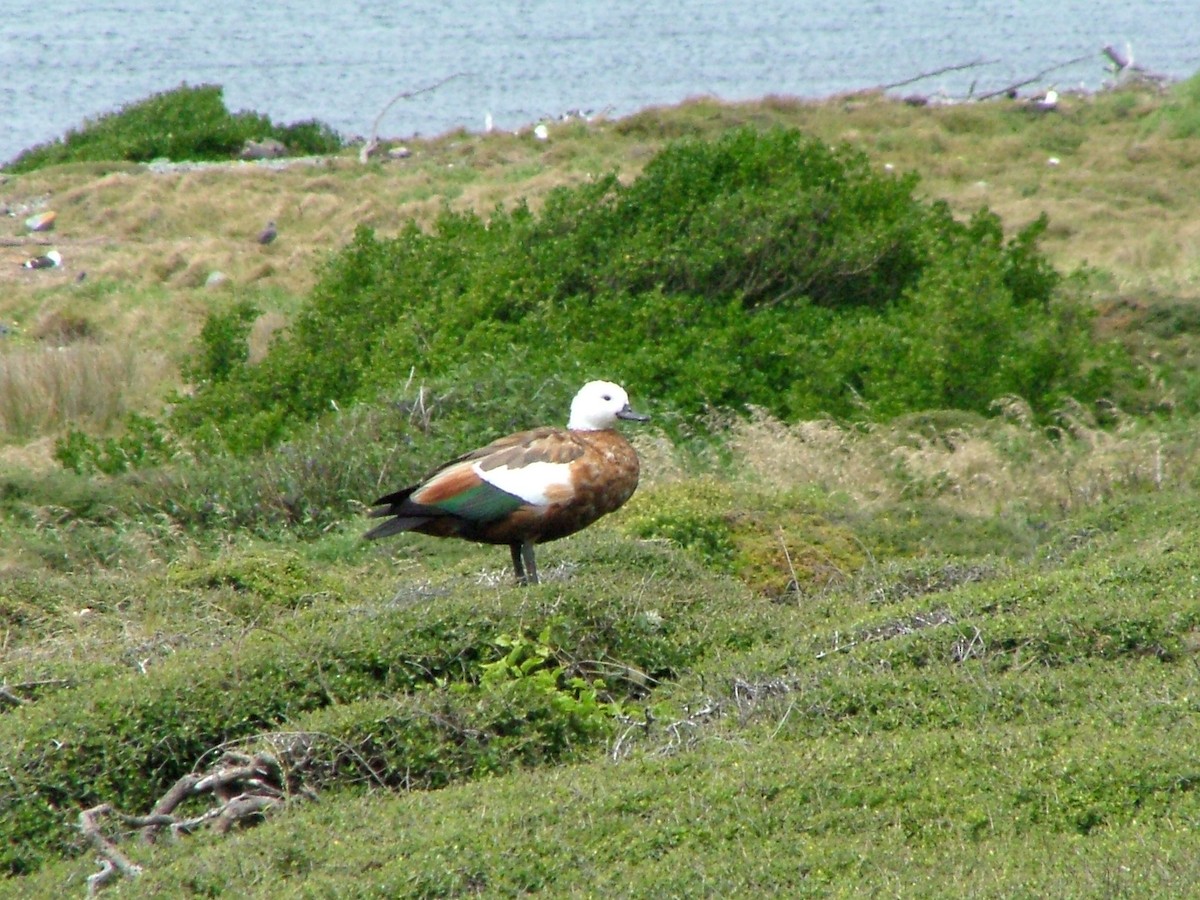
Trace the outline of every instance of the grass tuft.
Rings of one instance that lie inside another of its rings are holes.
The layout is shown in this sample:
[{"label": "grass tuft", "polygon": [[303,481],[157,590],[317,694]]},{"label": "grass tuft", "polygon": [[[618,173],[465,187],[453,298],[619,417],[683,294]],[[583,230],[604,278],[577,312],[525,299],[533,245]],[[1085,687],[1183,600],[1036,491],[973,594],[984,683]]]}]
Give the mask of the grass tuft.
[{"label": "grass tuft", "polygon": [[30,439],[71,426],[106,431],[122,421],[128,412],[139,407],[160,385],[165,367],[163,359],[145,355],[132,346],[117,346],[80,339],[91,329],[86,320],[52,317],[42,322],[38,329],[42,337],[64,342],[57,346],[12,350],[0,356],[0,429],[10,441]]}]

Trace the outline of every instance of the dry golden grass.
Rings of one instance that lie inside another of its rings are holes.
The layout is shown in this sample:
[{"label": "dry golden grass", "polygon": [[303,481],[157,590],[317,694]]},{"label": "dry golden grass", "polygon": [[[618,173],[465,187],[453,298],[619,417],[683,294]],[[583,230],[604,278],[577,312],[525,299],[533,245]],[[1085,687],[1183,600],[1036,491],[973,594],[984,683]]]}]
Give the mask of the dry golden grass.
[{"label": "dry golden grass", "polygon": [[25,440],[71,427],[104,431],[122,420],[129,411],[139,409],[162,383],[167,367],[162,357],[142,354],[132,345],[118,346],[84,341],[66,345],[43,347],[6,353],[0,357],[0,431],[10,439]]},{"label": "dry golden grass", "polygon": [[827,420],[784,424],[760,411],[732,424],[733,449],[740,463],[757,478],[781,490],[806,488],[847,497],[863,508],[890,506],[906,499],[933,499],[968,515],[991,516],[1011,508],[1076,510],[1112,495],[1118,489],[1146,487],[1160,489],[1187,478],[1196,449],[1191,443],[1168,448],[1161,433],[1127,420],[1115,428],[1101,429],[1085,411],[1073,406],[1060,412],[1060,425],[1045,430],[1034,425],[1027,406],[1015,397],[1005,400],[1002,418],[987,420],[964,416],[957,422],[931,421],[929,417],[913,416],[884,425],[844,426]]},{"label": "dry golden grass", "polygon": [[[15,206],[49,195],[60,217],[53,239],[67,257],[70,269],[137,283],[192,287],[209,271],[220,270],[238,284],[249,277],[300,294],[312,286],[314,259],[344,243],[361,222],[388,234],[411,220],[427,225],[445,204],[482,212],[525,196],[535,202],[553,187],[615,169],[630,177],[671,137],[747,123],[797,125],[832,142],[849,142],[898,171],[917,170],[927,196],[943,198],[965,214],[988,202],[1015,229],[1044,211],[1072,225],[1050,235],[1049,249],[1065,267],[1087,260],[1098,266],[1144,270],[1146,254],[1129,249],[1180,233],[1178,258],[1190,260],[1195,241],[1200,182],[1186,176],[1200,161],[1200,142],[1144,133],[1143,117],[1155,107],[1153,95],[1131,94],[1115,114],[1113,96],[1065,96],[1060,113],[1038,117],[1002,104],[912,108],[872,93],[808,103],[772,96],[757,103],[727,104],[703,98],[672,108],[649,110],[624,120],[554,126],[548,143],[535,142],[527,135],[454,133],[437,138],[407,141],[412,157],[359,165],[352,155],[276,170],[247,163],[160,174],[136,166],[72,166],[11,178],[0,196]],[[253,238],[268,218],[279,222],[280,240],[264,249]],[[22,277],[0,270],[0,283]]]}]

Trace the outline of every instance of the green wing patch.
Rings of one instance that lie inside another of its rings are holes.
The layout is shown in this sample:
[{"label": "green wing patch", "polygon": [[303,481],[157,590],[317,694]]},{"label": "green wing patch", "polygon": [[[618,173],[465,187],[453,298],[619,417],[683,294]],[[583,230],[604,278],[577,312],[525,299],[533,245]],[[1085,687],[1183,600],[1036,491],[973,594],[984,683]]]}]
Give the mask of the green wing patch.
[{"label": "green wing patch", "polygon": [[471,521],[488,522],[501,518],[524,504],[521,499],[486,482],[482,482],[465,491],[432,504],[435,508]]}]

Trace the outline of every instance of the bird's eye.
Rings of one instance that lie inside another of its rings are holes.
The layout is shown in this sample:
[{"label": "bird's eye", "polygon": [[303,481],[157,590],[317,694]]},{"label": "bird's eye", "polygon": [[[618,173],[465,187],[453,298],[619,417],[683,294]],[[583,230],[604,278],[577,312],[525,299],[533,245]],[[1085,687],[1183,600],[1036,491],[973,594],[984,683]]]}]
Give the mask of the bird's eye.
[{"label": "bird's eye", "polygon": [[602,400],[606,402],[610,402],[612,398],[611,395],[606,394],[602,396]]}]

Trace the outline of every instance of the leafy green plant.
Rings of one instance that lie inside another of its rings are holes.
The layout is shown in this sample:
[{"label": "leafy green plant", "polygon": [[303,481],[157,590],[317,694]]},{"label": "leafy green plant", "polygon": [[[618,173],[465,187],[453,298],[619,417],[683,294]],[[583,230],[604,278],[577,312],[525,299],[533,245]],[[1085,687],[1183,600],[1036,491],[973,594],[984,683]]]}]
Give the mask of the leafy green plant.
[{"label": "leafy green plant", "polygon": [[96,438],[76,429],[72,429],[55,443],[54,458],[65,468],[78,474],[99,473],[113,475],[135,469],[161,465],[175,458],[179,452],[178,446],[158,420],[134,413],[127,417],[122,435],[112,438]]},{"label": "leafy green plant", "polygon": [[494,644],[503,654],[499,659],[481,664],[480,686],[486,690],[494,689],[512,681],[521,681],[527,689],[548,699],[552,710],[568,718],[571,733],[577,738],[594,738],[606,733],[613,716],[621,713],[619,701],[600,699],[607,687],[602,679],[588,680],[578,675],[571,675],[558,660],[557,653],[550,643],[553,626],[551,622],[534,639],[524,635],[501,634],[494,639]]},{"label": "leafy green plant", "polygon": [[183,377],[200,382],[220,382],[228,379],[236,369],[245,364],[249,356],[248,338],[252,324],[261,311],[252,302],[243,300],[225,311],[210,313],[200,331],[200,351],[184,365]]},{"label": "leafy green plant", "polygon": [[149,161],[160,158],[175,160],[215,160],[233,158],[248,140],[274,138],[284,143],[292,153],[329,153],[341,148],[342,141],[331,128],[313,120],[284,127],[275,126],[267,116],[248,111],[231,114],[225,104],[221,85],[182,86],[159,93],[88,122],[78,129],[69,131],[63,139],[26,150],[5,167],[10,171],[20,173],[69,162]]},{"label": "leafy green plant", "polygon": [[[1044,415],[1066,394],[1086,402],[1111,389],[1122,360],[1093,344],[1089,320],[1036,245],[1047,224],[1039,219],[1006,241],[999,218],[985,210],[960,223],[943,203],[927,203],[915,197],[916,178],[882,174],[859,152],[832,149],[793,130],[740,128],[714,141],[683,141],[660,153],[628,187],[612,175],[549,195],[542,211],[497,209],[487,221],[471,213],[445,212],[430,233],[411,226],[390,240],[360,228],[352,243],[330,261],[307,306],[259,365],[233,367],[178,404],[171,424],[182,432],[215,434],[236,453],[260,450],[331,409],[385,396],[417,372],[438,391],[506,389],[519,370],[518,396],[540,381],[555,386],[558,416],[577,383],[597,375],[623,381],[661,410],[693,419],[709,408],[760,406],[787,420],[823,414],[855,418],[883,418],[914,409],[950,407],[986,412],[997,395],[1019,394]],[[465,406],[481,437],[507,425]]]}]

